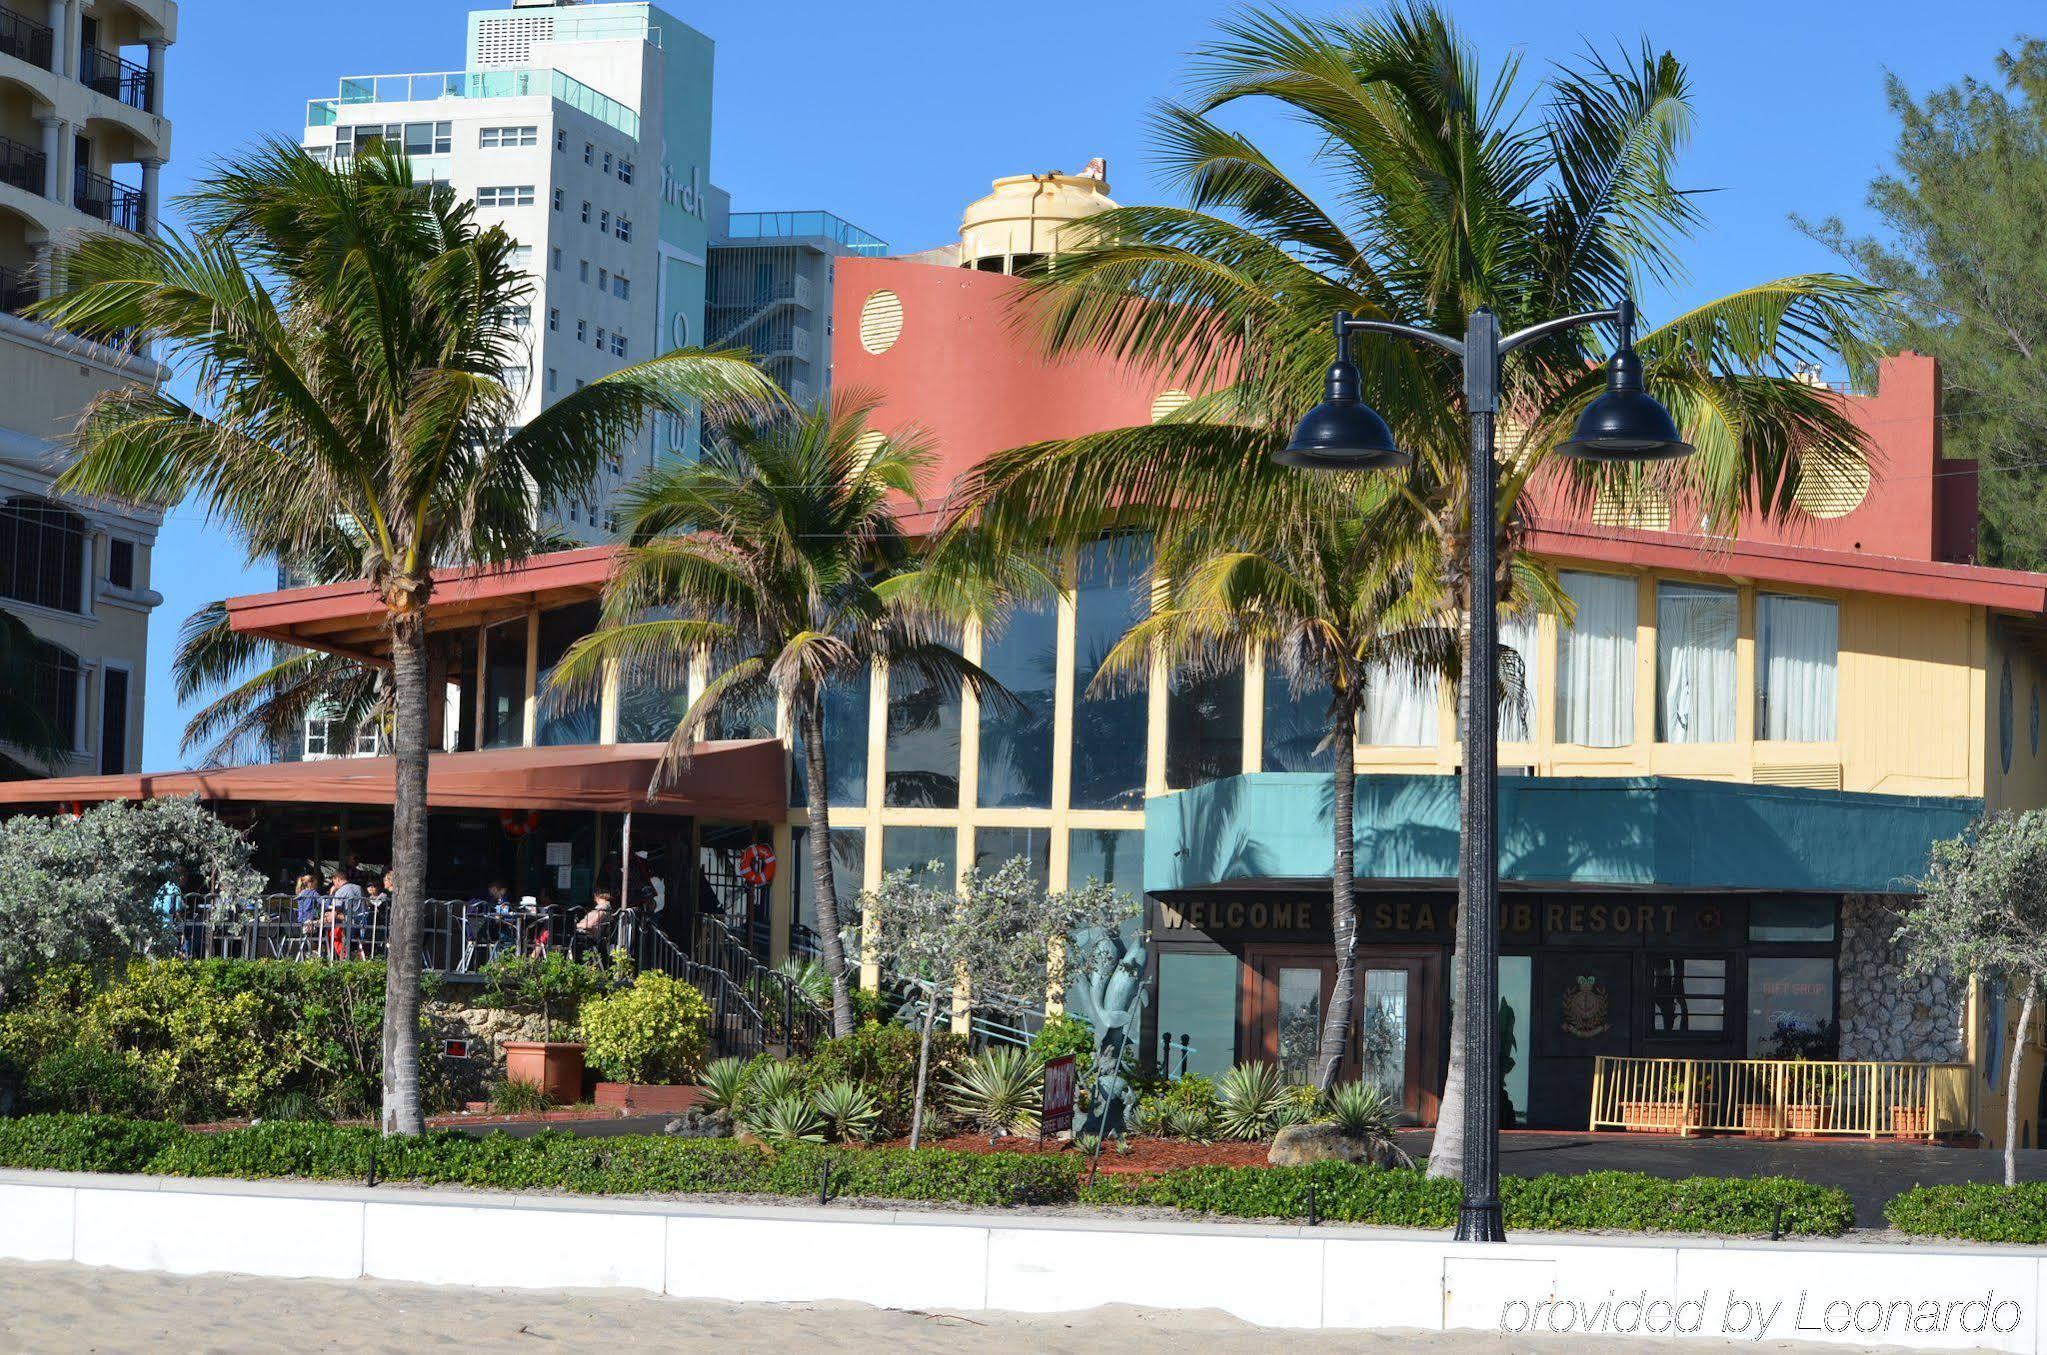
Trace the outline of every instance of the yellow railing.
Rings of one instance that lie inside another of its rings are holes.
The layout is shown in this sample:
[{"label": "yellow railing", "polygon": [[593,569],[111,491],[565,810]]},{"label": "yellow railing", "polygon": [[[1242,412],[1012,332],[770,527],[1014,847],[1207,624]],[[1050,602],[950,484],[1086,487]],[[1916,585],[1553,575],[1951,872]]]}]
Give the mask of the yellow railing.
[{"label": "yellow railing", "polygon": [[1971,1129],[1969,1065],[1881,1062],[1698,1059],[1601,1056],[1595,1062],[1590,1127],[1684,1134],[1717,1131],[1776,1138],[1795,1133],[1923,1138]]}]

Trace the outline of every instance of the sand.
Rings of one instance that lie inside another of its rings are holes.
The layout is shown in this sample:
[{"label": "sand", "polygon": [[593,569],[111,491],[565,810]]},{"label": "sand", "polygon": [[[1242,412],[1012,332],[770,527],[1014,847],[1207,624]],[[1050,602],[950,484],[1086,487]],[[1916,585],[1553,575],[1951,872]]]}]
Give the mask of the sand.
[{"label": "sand", "polygon": [[283,1281],[123,1272],[65,1264],[0,1264],[0,1352],[176,1352],[181,1355],[252,1352],[411,1352],[434,1347],[486,1352],[739,1351],[797,1355],[815,1351],[1066,1353],[1080,1355],[1146,1349],[1225,1355],[1282,1352],[1528,1352],[1532,1355],[1613,1355],[1621,1351],[1709,1352],[1823,1350],[1789,1342],[1735,1345],[1713,1342],[1635,1343],[1612,1340],[1506,1338],[1481,1334],[1359,1333],[1286,1333],[1257,1330],[1222,1314],[1118,1308],[1051,1317],[882,1311],[851,1305],[748,1305],[687,1302],[614,1292],[477,1290],[373,1282]]}]

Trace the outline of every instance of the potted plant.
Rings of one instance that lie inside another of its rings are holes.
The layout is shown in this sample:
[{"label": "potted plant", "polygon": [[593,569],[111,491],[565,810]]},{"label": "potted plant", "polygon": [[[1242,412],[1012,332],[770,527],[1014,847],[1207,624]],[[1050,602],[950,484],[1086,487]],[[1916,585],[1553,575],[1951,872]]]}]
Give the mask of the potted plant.
[{"label": "potted plant", "polygon": [[651,970],[639,975],[632,986],[592,998],[581,1006],[582,1053],[606,1080],[597,1082],[596,1103],[600,1108],[679,1114],[696,1106],[705,1095],[694,1081],[703,1068],[708,1046],[709,1002],[694,986]]},{"label": "potted plant", "polygon": [[559,1037],[572,1033],[583,1003],[613,986],[611,973],[556,952],[542,957],[504,956],[484,966],[485,1005],[538,1017],[541,1039],[503,1041],[507,1081],[535,1084],[556,1104],[575,1104],[581,1100],[584,1057],[583,1042]]}]

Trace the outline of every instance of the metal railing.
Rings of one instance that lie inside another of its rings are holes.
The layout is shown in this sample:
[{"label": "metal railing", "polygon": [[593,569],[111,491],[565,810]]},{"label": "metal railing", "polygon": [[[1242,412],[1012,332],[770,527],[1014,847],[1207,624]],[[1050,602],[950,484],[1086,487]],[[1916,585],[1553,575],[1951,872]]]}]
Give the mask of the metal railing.
[{"label": "metal railing", "polygon": [[762,964],[755,951],[715,917],[699,915],[693,943],[696,962],[717,971],[751,997],[771,1031],[790,1047],[808,1049],[831,1037],[830,1018],[789,977]]},{"label": "metal railing", "polygon": [[351,105],[432,102],[448,99],[492,99],[545,95],[575,108],[637,140],[641,123],[636,111],[559,71],[537,67],[533,69],[499,69],[342,77],[336,98],[308,101],[308,126],[336,125],[341,108]]},{"label": "metal railing", "polygon": [[14,57],[45,70],[53,70],[54,34],[51,27],[13,9],[0,7],[0,54]]},{"label": "metal railing", "polygon": [[1921,1138],[1968,1131],[1972,1126],[1969,1067],[1965,1064],[1840,1061],[1658,1058],[1601,1056],[1595,1062],[1589,1127],[1669,1133],[1730,1132],[1774,1139],[1796,1134]]},{"label": "metal railing", "polygon": [[732,240],[755,239],[826,238],[856,254],[877,256],[886,253],[888,246],[880,238],[832,213],[824,211],[763,211],[730,213],[725,238]]},{"label": "metal railing", "polygon": [[0,266],[0,313],[19,314],[30,304],[39,299],[39,292],[31,276],[24,271]]},{"label": "metal railing", "polygon": [[139,110],[151,112],[154,77],[149,68],[88,44],[82,48],[79,79],[87,87]]},{"label": "metal railing", "polygon": [[38,149],[6,137],[0,137],[0,182],[40,197],[46,195],[48,190],[47,175],[48,161],[46,155]]},{"label": "metal railing", "polygon": [[117,227],[136,233],[145,232],[147,222],[145,193],[78,166],[75,171],[73,204],[79,210]]}]

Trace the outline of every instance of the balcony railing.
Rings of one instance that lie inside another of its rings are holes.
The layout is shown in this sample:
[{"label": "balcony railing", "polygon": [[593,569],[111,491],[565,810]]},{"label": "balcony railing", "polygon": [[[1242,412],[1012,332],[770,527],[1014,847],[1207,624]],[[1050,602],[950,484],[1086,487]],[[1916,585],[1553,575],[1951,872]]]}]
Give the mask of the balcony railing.
[{"label": "balcony railing", "polygon": [[11,9],[0,7],[0,54],[14,57],[45,70],[53,70],[53,30],[45,24]]},{"label": "balcony railing", "polygon": [[0,182],[38,196],[45,196],[47,191],[47,157],[40,151],[32,147],[0,136]]},{"label": "balcony railing", "polygon": [[1971,1129],[1969,1065],[1868,1061],[1764,1060],[1602,1057],[1595,1059],[1590,1129],[1611,1128],[1664,1133],[1730,1132],[1777,1139],[1792,1134],[1925,1138]]},{"label": "balcony railing", "polygon": [[39,293],[30,275],[25,271],[0,265],[0,313],[19,314],[31,303],[38,299]]},{"label": "balcony railing", "polygon": [[828,211],[784,211],[779,212],[736,212],[729,215],[726,234],[728,240],[777,239],[816,237],[830,239],[855,254],[877,256],[887,252],[886,242]]},{"label": "balcony railing", "polygon": [[147,222],[145,194],[81,167],[75,171],[73,205],[79,210],[117,227],[137,233],[145,232]]},{"label": "balcony railing", "polygon": [[80,77],[81,83],[126,105],[145,111],[152,109],[153,77],[148,68],[98,48],[86,45],[81,52]]},{"label": "balcony railing", "polygon": [[546,95],[577,109],[637,140],[641,124],[636,111],[559,71],[548,69],[496,69],[488,70],[342,77],[337,98],[308,101],[307,126],[333,126],[342,118],[341,110],[351,105],[432,102],[451,99],[476,100]]}]

